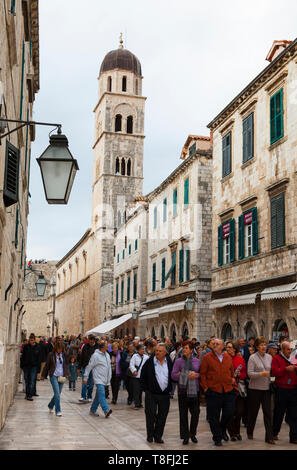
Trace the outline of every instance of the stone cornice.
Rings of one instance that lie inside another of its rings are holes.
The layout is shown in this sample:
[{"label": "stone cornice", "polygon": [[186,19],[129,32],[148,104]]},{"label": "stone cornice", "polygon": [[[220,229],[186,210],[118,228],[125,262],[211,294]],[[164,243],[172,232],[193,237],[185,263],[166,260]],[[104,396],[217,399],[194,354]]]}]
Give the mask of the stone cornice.
[{"label": "stone cornice", "polygon": [[90,277],[90,275],[87,276],[76,283],[65,290],[61,293],[56,296],[56,299],[60,298],[62,296],[70,291],[74,289],[83,283],[87,281]]},{"label": "stone cornice", "polygon": [[106,131],[102,131],[100,135],[95,142],[92,148],[94,150],[96,146],[101,139],[104,134],[120,136],[128,137],[133,137],[145,139],[145,135],[141,134],[129,134],[120,132]]},{"label": "stone cornice", "polygon": [[122,98],[126,98],[124,97],[131,98],[136,98],[146,100],[147,98],[147,97],[139,95],[135,95],[119,93],[109,92],[107,92],[107,91],[103,93],[93,111],[93,112],[97,112],[96,111],[104,97],[107,95],[115,96],[119,96]]},{"label": "stone cornice", "polygon": [[214,130],[221,125],[237,110],[239,106],[253,95],[274,77],[278,73],[280,72],[280,69],[287,65],[287,64],[297,52],[297,38],[292,43],[279,54],[273,61],[228,104],[208,125],[207,127]]},{"label": "stone cornice", "polygon": [[69,251],[56,265],[57,269],[59,269],[75,252],[79,247],[81,245],[87,240],[90,235],[91,231],[91,228],[89,228],[75,246],[72,247]]}]

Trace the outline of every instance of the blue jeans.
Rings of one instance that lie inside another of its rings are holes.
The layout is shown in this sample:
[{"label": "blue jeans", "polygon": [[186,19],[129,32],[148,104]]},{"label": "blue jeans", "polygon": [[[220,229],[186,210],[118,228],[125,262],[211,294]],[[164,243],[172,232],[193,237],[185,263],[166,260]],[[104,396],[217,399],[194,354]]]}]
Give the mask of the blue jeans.
[{"label": "blue jeans", "polygon": [[96,394],[91,407],[90,411],[92,412],[96,412],[99,405],[101,406],[104,413],[106,413],[109,409],[109,407],[106,401],[105,394],[105,386],[100,384],[96,384]]},{"label": "blue jeans", "polygon": [[24,367],[23,372],[24,370],[24,377],[26,385],[26,395],[27,397],[31,397],[34,395],[35,391],[35,386],[37,374],[37,367]]},{"label": "blue jeans", "polygon": [[[88,378],[87,383],[88,384],[82,384],[81,398],[85,399],[91,399],[94,385],[92,373],[92,371],[91,371]],[[83,379],[84,373],[86,368],[82,368],[81,371],[82,381]]]},{"label": "blue jeans", "polygon": [[54,407],[55,405],[56,413],[57,413],[61,412],[60,401],[60,396],[64,384],[58,382],[58,377],[54,376],[53,376],[49,378],[54,392],[54,395],[48,406],[51,409],[55,408]]}]

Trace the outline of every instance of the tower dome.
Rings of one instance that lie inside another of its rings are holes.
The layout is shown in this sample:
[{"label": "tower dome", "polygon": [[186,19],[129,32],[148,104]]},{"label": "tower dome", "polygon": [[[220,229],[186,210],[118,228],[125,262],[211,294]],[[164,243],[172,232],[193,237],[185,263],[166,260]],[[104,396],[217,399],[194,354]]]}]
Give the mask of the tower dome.
[{"label": "tower dome", "polygon": [[101,65],[100,70],[100,75],[104,72],[110,71],[114,69],[120,69],[130,71],[139,76],[142,76],[141,65],[139,59],[131,52],[128,50],[123,48],[123,42],[121,38],[120,44],[118,49],[110,51],[111,52],[107,53]]}]

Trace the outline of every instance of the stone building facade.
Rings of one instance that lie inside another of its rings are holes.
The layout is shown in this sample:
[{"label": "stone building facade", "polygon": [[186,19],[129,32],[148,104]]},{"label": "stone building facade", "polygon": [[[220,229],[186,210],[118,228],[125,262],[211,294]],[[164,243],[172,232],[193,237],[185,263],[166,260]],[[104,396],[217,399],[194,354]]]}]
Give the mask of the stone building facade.
[{"label": "stone building facade", "polygon": [[[56,265],[57,261],[48,261],[46,262],[40,262],[36,263],[32,262],[30,266],[26,266],[25,278],[22,302],[24,306],[23,310],[24,312],[22,320],[22,336],[28,338],[31,332],[38,336],[42,336],[51,337],[53,329],[52,320],[53,322],[51,301],[53,284],[56,284]],[[42,273],[47,284],[46,286],[45,293],[43,297],[37,295],[36,284],[39,273]]]},{"label": "stone building facade", "polygon": [[263,335],[268,339],[275,339],[281,334],[287,334],[294,340],[297,336],[297,280],[296,276],[297,232],[297,202],[296,125],[297,119],[296,96],[297,71],[296,67],[297,45],[296,41],[275,41],[267,57],[270,64],[212,120],[208,127],[213,131],[213,205],[212,283],[213,333],[226,338],[244,335],[247,339],[251,336]]},{"label": "stone building facade", "polygon": [[[19,126],[14,123],[0,121],[0,248],[0,411],[0,429],[3,425],[7,411],[12,402],[17,388],[19,372],[19,351],[20,345],[22,316],[24,309],[22,302],[27,233],[27,227],[30,168],[31,143],[34,139],[35,130],[33,126],[24,127],[6,136],[4,135]],[[39,89],[39,45],[38,0],[3,0],[0,5],[0,118],[15,120],[27,120],[32,119],[33,106],[35,95]]]},{"label": "stone building facade", "polygon": [[[145,336],[156,335],[162,338],[168,336],[174,340],[178,339],[180,335],[185,336],[195,337],[202,341],[208,338],[211,330],[211,313],[210,309],[211,287],[211,252],[209,244],[211,237],[212,159],[212,144],[210,138],[190,135],[187,140],[183,149],[181,157],[184,161],[158,187],[147,196],[149,207],[148,251],[147,263],[147,292],[144,311],[139,315],[139,323]],[[187,299],[192,299],[193,304],[191,309],[187,310]]]}]

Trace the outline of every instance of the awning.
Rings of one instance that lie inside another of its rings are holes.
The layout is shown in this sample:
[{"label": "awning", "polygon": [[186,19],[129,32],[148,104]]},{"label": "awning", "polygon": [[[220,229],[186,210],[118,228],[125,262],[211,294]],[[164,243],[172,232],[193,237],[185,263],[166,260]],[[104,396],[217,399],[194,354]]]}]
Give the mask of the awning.
[{"label": "awning", "polygon": [[159,309],[150,309],[152,310],[147,310],[143,312],[139,315],[139,320],[142,321],[153,318],[157,318],[159,315]]},{"label": "awning", "polygon": [[264,289],[261,293],[261,300],[268,300],[272,299],[285,298],[296,297],[297,295],[297,283],[295,282],[296,283],[292,283],[284,285],[272,287]]},{"label": "awning", "polygon": [[179,302],[162,306],[159,310],[160,315],[161,314],[164,313],[173,312],[181,310],[184,310],[185,306],[185,301],[181,301],[183,302]]},{"label": "awning", "polygon": [[104,322],[86,333],[86,335],[95,334],[93,335],[98,335],[107,333],[116,328],[120,325],[126,322],[132,318],[132,313],[129,313],[115,319]]},{"label": "awning", "polygon": [[252,293],[254,294],[250,294],[239,296],[226,298],[218,299],[211,301],[210,306],[211,309],[222,308],[229,305],[244,305],[255,304],[256,302],[256,297],[259,293]]}]

